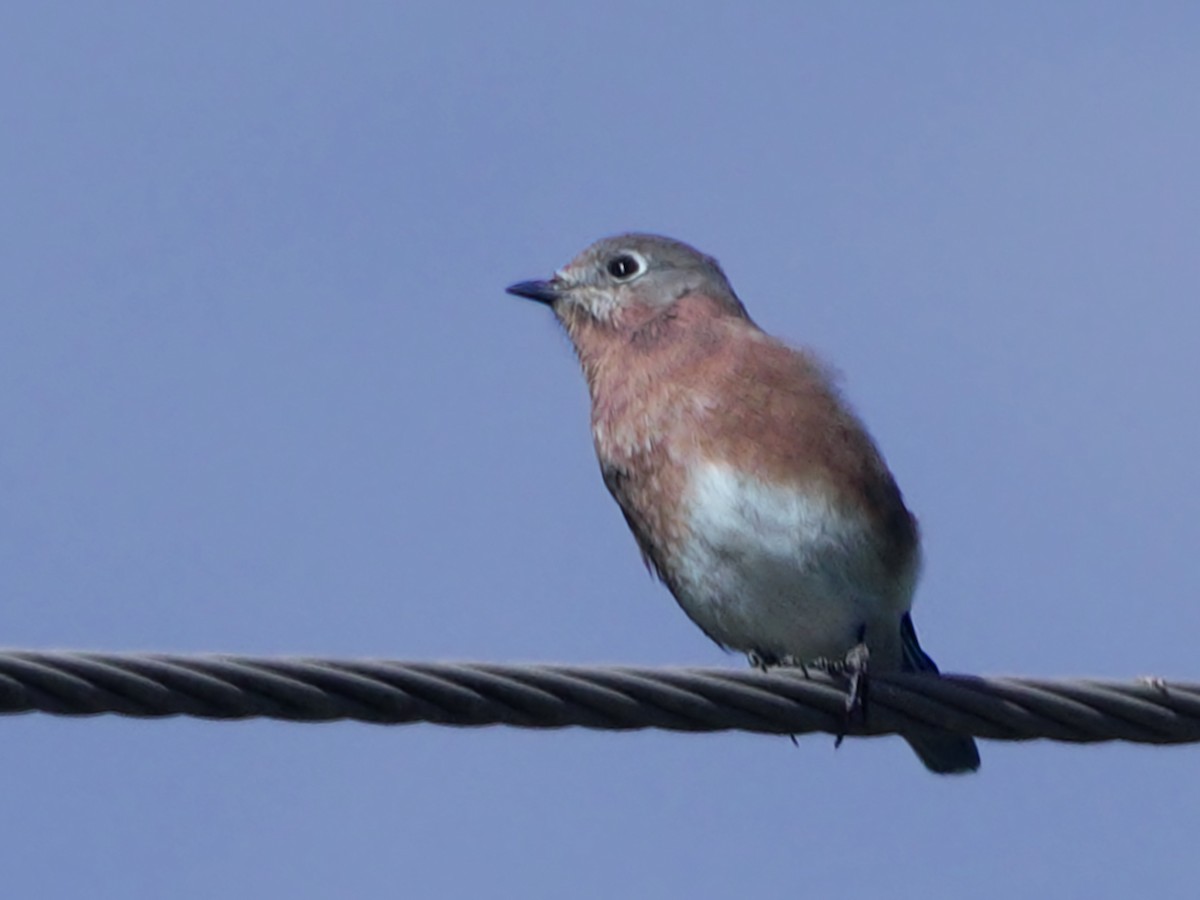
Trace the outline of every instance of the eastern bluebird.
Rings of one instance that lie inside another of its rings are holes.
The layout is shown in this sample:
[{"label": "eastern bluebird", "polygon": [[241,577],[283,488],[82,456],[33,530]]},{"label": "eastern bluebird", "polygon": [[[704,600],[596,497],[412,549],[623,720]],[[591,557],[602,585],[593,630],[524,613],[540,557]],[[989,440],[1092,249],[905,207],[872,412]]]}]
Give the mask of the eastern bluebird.
[{"label": "eastern bluebird", "polygon": [[[574,345],[590,390],[593,439],[605,483],[620,507],[650,569],[664,582],[688,616],[721,647],[744,652],[758,666],[822,664],[868,657],[871,671],[938,672],[919,644],[909,613],[920,566],[919,529],[880,453],[820,361],[769,336],[754,324],[715,260],[678,241],[643,233],[599,240],[547,280],[516,283],[506,291],[550,305]],[[904,735],[928,769],[940,773],[972,772],[981,762],[973,739],[932,728]]]}]

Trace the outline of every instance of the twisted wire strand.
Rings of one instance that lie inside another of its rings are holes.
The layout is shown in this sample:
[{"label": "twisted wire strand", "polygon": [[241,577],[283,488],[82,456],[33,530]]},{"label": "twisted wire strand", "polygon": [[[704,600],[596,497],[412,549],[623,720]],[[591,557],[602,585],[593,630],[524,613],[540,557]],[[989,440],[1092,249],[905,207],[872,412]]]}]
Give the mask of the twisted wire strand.
[{"label": "twisted wire strand", "polygon": [[0,651],[0,713],[46,712],[64,717],[108,713],[141,718],[188,716],[209,719],[269,718],[292,721],[355,720],[386,725],[421,722],[461,726],[506,725],[529,728],[660,729],[691,732],[738,730],[772,734],[839,733],[875,735],[911,732],[932,726],[994,740],[1050,739],[1073,742],[1125,741],[1162,744],[1200,742],[1200,684],[1144,679],[1132,682],[913,674],[872,674],[867,720],[845,726],[845,682],[824,673],[782,669],[767,671],[702,668],[589,667],[545,664],[515,665],[219,655],[12,650]]}]

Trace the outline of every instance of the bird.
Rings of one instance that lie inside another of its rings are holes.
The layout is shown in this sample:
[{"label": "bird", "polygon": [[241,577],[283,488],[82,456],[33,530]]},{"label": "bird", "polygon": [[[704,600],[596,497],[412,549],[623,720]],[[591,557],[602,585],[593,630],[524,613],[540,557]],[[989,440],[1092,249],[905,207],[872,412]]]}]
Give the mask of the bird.
[{"label": "bird", "polygon": [[[506,293],[548,305],[573,345],[591,400],[591,430],[604,484],[619,506],[650,571],[664,583],[688,617],[721,648],[742,653],[758,668],[812,665],[849,671],[856,686],[862,673],[939,671],[919,644],[910,611],[921,565],[919,527],[876,444],[842,395],[831,368],[810,350],[793,348],[758,328],[715,259],[678,240],[654,234],[626,233],[594,242],[548,279],[515,282]],[[981,761],[973,738],[930,726],[903,734],[927,769],[940,774],[974,772]]]}]

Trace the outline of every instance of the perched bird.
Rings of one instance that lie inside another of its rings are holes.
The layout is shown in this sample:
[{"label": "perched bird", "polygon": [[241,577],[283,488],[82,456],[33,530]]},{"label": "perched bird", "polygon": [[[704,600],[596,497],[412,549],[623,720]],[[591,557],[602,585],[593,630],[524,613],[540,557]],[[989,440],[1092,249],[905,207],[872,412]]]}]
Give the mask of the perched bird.
[{"label": "perched bird", "polygon": [[[516,283],[506,291],[550,306],[574,345],[590,392],[592,431],[604,481],[619,505],[650,569],[665,583],[688,616],[718,645],[746,653],[756,666],[799,665],[868,657],[870,671],[938,671],[918,643],[909,613],[920,564],[918,526],[877,448],[820,361],[765,334],[751,319],[716,261],[681,242],[650,234],[626,234],[597,241],[549,279]],[[927,767],[937,773],[972,772],[981,762],[973,739],[930,728],[904,735]]]}]

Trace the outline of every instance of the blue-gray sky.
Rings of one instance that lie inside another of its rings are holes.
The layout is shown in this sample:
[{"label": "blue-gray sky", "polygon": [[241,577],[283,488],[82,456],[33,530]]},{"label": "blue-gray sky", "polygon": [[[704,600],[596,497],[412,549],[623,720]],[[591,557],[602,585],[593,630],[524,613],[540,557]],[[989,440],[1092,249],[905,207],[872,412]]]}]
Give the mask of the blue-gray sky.
[{"label": "blue-gray sky", "polygon": [[[646,574],[591,455],[583,379],[547,311],[503,294],[508,282],[546,275],[595,238],[631,228],[669,233],[718,257],[757,321],[778,336],[815,347],[837,366],[924,525],[928,562],[915,613],[924,644],[946,669],[991,674],[1200,677],[1200,417],[1197,412],[1200,257],[1200,9],[1193,4],[433,4],[296,2],[231,4],[8,4],[0,14],[0,485],[0,629],[8,646],[598,663],[744,665],[711,645]],[[134,720],[5,719],[0,852],[10,896],[514,896],[537,898],[796,896],[1186,896],[1195,890],[1200,799],[1196,750],[984,743],[981,774],[951,781],[927,775],[901,742],[755,737]]]}]

